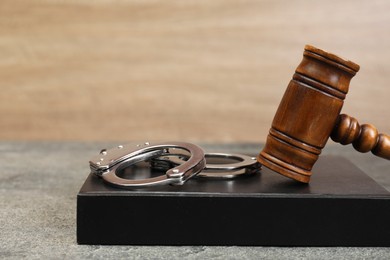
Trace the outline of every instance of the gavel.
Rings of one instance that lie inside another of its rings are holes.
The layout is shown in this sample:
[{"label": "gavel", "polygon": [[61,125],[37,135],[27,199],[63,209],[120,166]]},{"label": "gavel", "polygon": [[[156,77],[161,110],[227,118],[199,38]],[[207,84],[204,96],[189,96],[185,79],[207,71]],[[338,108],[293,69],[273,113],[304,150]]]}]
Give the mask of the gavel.
[{"label": "gavel", "polygon": [[360,125],[356,119],[344,114],[340,114],[351,80],[360,69],[358,64],[312,46],[306,44],[301,63],[297,68],[288,86],[275,115],[264,147],[257,158],[260,163],[266,167],[283,175],[303,183],[309,183],[312,172],[312,168],[329,138],[344,145],[351,143],[356,150],[363,153],[371,151],[375,155],[390,160],[390,136],[385,134],[379,134],[376,128],[370,124]]}]

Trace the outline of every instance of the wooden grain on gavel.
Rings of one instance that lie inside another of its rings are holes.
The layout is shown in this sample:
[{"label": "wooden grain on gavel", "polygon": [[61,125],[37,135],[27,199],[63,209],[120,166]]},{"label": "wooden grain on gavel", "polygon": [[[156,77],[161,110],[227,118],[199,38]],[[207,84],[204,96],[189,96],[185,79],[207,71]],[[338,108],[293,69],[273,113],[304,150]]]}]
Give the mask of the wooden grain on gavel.
[{"label": "wooden grain on gavel", "polygon": [[310,180],[312,168],[330,136],[333,140],[342,144],[352,143],[355,149],[361,152],[371,151],[376,155],[390,160],[390,136],[383,134],[379,134],[376,128],[369,124],[359,125],[356,119],[345,115],[339,115],[352,78],[359,71],[359,66],[353,62],[345,60],[335,55],[307,45],[304,52],[302,61],[297,68],[280,104],[273,121],[265,146],[258,157],[258,161],[265,166],[281,174],[307,184]]}]

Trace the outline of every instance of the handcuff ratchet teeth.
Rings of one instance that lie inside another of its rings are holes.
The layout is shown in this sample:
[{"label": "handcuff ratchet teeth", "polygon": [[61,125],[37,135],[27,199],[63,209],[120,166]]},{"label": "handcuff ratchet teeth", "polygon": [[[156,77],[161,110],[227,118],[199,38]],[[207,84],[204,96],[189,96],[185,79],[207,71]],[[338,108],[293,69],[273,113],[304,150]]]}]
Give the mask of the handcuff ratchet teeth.
[{"label": "handcuff ratchet teeth", "polygon": [[[90,166],[91,172],[101,177],[110,184],[123,188],[144,187],[163,184],[180,185],[184,184],[187,180],[196,175],[204,169],[206,163],[204,153],[202,149],[196,145],[190,143],[180,142],[170,142],[151,145],[150,143],[146,142],[147,143],[135,145],[134,144],[120,145],[117,147],[109,150],[103,149],[99,155],[93,157],[89,162]],[[167,170],[165,175],[139,180],[124,179],[117,175],[117,171],[143,161],[149,160],[161,156],[167,155],[170,148],[177,148],[185,151],[190,154],[188,160]]]}]

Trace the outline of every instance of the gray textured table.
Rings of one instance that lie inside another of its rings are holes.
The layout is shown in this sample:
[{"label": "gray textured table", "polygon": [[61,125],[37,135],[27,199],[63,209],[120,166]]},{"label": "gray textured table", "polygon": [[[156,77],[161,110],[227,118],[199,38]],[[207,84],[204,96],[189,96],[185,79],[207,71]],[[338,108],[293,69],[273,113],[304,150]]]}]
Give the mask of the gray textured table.
[{"label": "gray textured table", "polygon": [[[0,258],[18,259],[23,258],[35,259],[50,258],[78,259],[91,258],[108,258],[154,259],[158,258],[181,259],[256,259],[260,258],[273,259],[300,259],[304,258],[317,259],[348,259],[355,258],[390,259],[390,248],[312,248],[299,247],[295,248],[255,247],[213,247],[203,246],[189,247],[109,246],[94,246],[76,245],[76,195],[89,172],[88,159],[102,148],[117,145],[112,143],[26,142],[0,142],[0,148],[0,231]],[[342,147],[330,143],[323,153],[342,156],[346,157],[388,190],[390,190],[390,162],[367,154],[363,155],[353,151],[351,147]],[[203,145],[209,151],[224,151],[257,154],[261,147],[261,144],[232,144],[230,145]]]}]

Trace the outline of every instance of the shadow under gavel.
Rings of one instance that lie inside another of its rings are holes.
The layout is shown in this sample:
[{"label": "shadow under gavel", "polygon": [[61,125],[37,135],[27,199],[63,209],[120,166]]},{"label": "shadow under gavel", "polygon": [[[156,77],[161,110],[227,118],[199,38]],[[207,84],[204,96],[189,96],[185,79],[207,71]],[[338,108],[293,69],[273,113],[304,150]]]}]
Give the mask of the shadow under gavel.
[{"label": "shadow under gavel", "polygon": [[352,143],[354,148],[360,152],[369,152],[386,159],[390,159],[390,136],[385,134],[379,134],[376,128],[370,124],[360,125],[356,119],[344,114],[340,115],[344,100],[348,92],[350,80],[359,70],[359,65],[314,47],[307,45],[304,50],[303,59],[297,68],[287,88],[274,118],[265,146],[258,156],[258,161],[263,165],[281,174],[301,182],[308,183],[312,174],[311,170],[318,158],[329,137],[344,145]]}]

